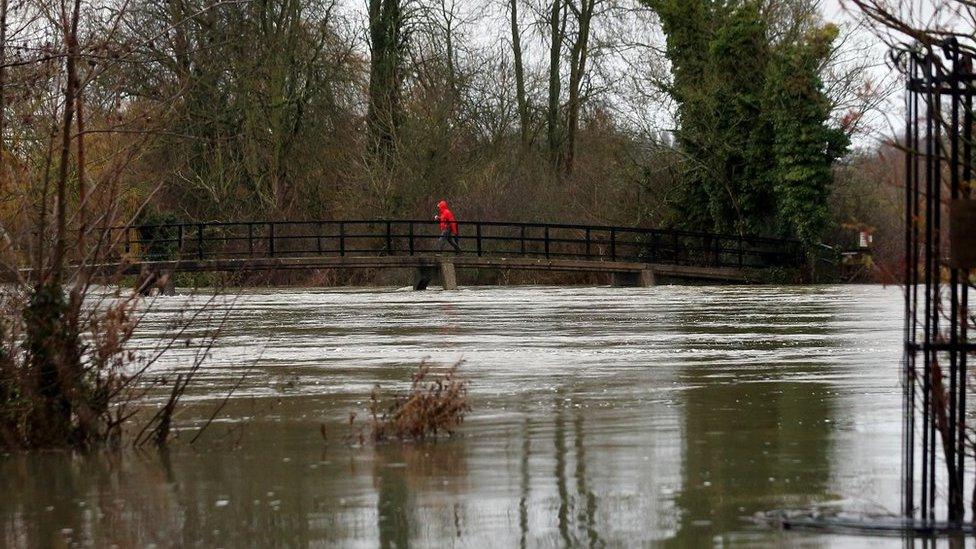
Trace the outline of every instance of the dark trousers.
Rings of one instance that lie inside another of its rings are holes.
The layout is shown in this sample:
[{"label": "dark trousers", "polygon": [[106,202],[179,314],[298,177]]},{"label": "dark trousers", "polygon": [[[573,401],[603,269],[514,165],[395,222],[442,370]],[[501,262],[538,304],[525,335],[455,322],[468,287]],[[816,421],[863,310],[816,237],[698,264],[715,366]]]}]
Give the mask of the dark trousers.
[{"label": "dark trousers", "polygon": [[445,244],[450,244],[454,248],[455,252],[460,253],[461,249],[459,245],[458,236],[452,233],[450,229],[442,230],[438,243],[438,252],[443,251]]}]

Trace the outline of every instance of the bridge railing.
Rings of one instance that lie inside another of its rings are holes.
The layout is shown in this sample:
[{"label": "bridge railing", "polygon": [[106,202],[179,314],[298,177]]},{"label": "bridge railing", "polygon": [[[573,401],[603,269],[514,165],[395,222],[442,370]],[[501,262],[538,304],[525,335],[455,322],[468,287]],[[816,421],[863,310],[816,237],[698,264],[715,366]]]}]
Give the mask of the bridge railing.
[{"label": "bridge railing", "polygon": [[[186,223],[111,227],[106,241],[120,243],[113,251],[115,259],[133,262],[149,260],[197,260],[274,257],[381,255],[417,255],[452,251],[450,246],[439,247],[440,230],[436,222],[421,220],[353,220],[349,221],[295,221]],[[587,225],[466,221],[458,223],[462,253],[483,256],[617,261],[724,267],[763,267],[793,265],[803,260],[799,242],[767,238],[659,229]]]}]

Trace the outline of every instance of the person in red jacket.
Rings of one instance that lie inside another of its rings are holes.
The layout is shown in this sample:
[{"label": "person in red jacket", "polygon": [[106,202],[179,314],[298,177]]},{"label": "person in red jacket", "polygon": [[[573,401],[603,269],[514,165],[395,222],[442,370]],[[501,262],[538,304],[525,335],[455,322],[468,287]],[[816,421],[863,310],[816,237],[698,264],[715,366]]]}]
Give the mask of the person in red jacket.
[{"label": "person in red jacket", "polygon": [[435,220],[439,221],[441,233],[438,243],[438,252],[443,251],[445,243],[451,244],[457,254],[461,252],[458,239],[458,227],[456,219],[454,215],[448,207],[447,201],[442,200],[437,204],[439,212],[434,217]]}]

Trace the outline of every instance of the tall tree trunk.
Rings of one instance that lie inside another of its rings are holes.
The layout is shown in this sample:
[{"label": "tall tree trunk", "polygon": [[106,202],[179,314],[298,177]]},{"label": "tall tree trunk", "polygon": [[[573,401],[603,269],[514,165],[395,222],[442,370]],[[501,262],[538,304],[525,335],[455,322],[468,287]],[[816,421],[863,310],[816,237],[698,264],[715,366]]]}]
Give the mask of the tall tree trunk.
[{"label": "tall tree trunk", "polygon": [[79,204],[78,217],[78,230],[77,253],[80,259],[84,259],[86,255],[87,211],[88,207],[88,191],[85,176],[85,134],[83,99],[83,93],[79,85],[76,96],[77,142],[77,169]]},{"label": "tall tree trunk", "polygon": [[585,74],[588,51],[588,42],[590,31],[590,24],[594,11],[596,0],[583,0],[578,16],[579,22],[578,35],[572,49],[571,56],[569,100],[567,108],[567,118],[565,156],[565,173],[571,173],[573,168],[581,104],[580,98],[583,78]]},{"label": "tall tree trunk", "polygon": [[402,49],[402,11],[401,0],[369,0],[369,31],[371,54],[369,91],[367,121],[369,126],[370,138],[372,150],[386,161],[390,161],[394,152],[396,136],[400,118],[399,105],[401,78],[400,70]]},{"label": "tall tree trunk", "polygon": [[447,61],[448,81],[450,91],[451,111],[453,115],[458,94],[457,69],[457,60],[456,51],[454,43],[454,6],[452,5],[449,11],[442,0],[441,5],[442,16],[444,20],[444,27],[443,32],[445,44],[445,56]]},{"label": "tall tree trunk", "polygon": [[64,109],[62,127],[62,139],[58,177],[56,183],[55,251],[52,261],[52,272],[51,283],[57,285],[61,283],[63,276],[67,236],[66,213],[68,170],[76,97],[78,85],[77,68],[78,48],[77,33],[81,0],[74,0],[72,14],[65,30],[65,41],[67,49],[66,72],[67,81],[64,94]]},{"label": "tall tree trunk", "polygon": [[510,9],[512,42],[516,83],[516,92],[520,126],[519,130],[521,143],[523,147],[528,146],[530,140],[529,135],[529,115],[528,104],[526,96],[524,68],[517,7],[518,0],[510,0]]},{"label": "tall tree trunk", "polygon": [[6,70],[7,56],[6,58],[8,0],[0,0],[0,192],[8,182],[5,175],[6,163],[5,164],[6,142]]},{"label": "tall tree trunk", "polygon": [[166,22],[172,27],[172,38],[173,56],[176,62],[176,70],[181,79],[189,79],[191,71],[191,64],[189,47],[185,25],[179,24],[186,18],[186,11],[182,0],[169,0],[167,4],[170,19]]},{"label": "tall tree trunk", "polygon": [[559,103],[561,90],[560,69],[560,61],[564,27],[563,18],[563,12],[564,0],[552,0],[550,16],[550,31],[551,35],[547,123],[547,139],[550,158],[554,166],[559,166],[561,155],[561,144],[559,108]]}]

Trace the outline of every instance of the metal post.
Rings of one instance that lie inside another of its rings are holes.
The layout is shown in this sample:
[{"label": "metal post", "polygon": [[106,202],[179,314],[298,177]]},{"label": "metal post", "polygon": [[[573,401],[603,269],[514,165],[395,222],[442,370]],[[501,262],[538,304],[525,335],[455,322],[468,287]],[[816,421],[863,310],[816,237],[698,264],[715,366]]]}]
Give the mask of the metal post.
[{"label": "metal post", "polygon": [[198,259],[202,260],[204,258],[203,237],[203,224],[197,224],[197,239],[198,255]]},{"label": "metal post", "polygon": [[[942,204],[944,145],[942,130],[945,123],[943,116],[941,88],[932,87],[938,90],[933,92],[932,100],[934,121],[933,127],[934,133],[932,140],[934,157],[932,167],[932,212],[933,218],[931,266],[926,268],[932,270],[932,337],[931,342],[935,342],[941,338],[940,320],[944,314],[942,296],[940,271],[942,264],[942,248],[941,244],[942,230]],[[931,494],[930,518],[935,519],[935,494],[936,482],[935,459],[937,443],[936,423],[938,418],[933,413],[930,439],[932,447],[930,490]],[[956,519],[952,511],[955,492],[955,480],[951,475],[951,469],[947,466],[948,480],[947,495],[950,521]],[[952,440],[954,425],[950,422],[949,428],[950,442],[947,448],[943,448],[945,460],[949,463],[955,462]],[[931,358],[930,371],[938,367],[939,356],[937,352],[933,352]],[[937,79],[944,76],[940,63],[932,65]],[[950,415],[954,414],[955,410],[951,408]],[[933,384],[933,401],[935,388]]]},{"label": "metal post", "polygon": [[521,255],[525,256],[526,252],[525,229],[525,225],[521,225],[520,230],[520,247]]},{"label": "metal post", "polygon": [[[954,521],[963,519],[964,513],[963,495],[961,489],[963,482],[962,470],[952,469],[959,464],[963,464],[962,459],[956,460],[957,453],[966,451],[961,438],[957,447],[957,435],[964,438],[964,430],[960,428],[957,434],[957,409],[959,398],[956,393],[960,382],[958,378],[959,365],[958,338],[959,294],[958,290],[960,269],[950,268],[950,303],[949,326],[950,349],[949,353],[950,365],[949,414],[949,445],[953,450],[947,453],[951,471],[955,472],[954,477],[949,479],[949,519]],[[950,123],[948,127],[950,132],[950,152],[949,157],[950,179],[950,199],[958,199],[960,186],[958,165],[959,149],[959,97],[955,94],[951,94]],[[953,54],[952,71],[954,77],[959,65],[959,60]],[[951,85],[955,91],[959,88],[954,81]],[[964,422],[964,417],[958,419]],[[969,273],[963,273],[964,277]]]},{"label": "metal post", "polygon": [[[963,120],[962,124],[963,132],[961,159],[956,158],[957,164],[961,162],[963,172],[962,181],[972,181],[972,149],[973,108],[972,101],[974,92],[972,83],[961,83],[965,91],[963,98]],[[966,453],[962,450],[966,442],[965,432],[967,412],[966,408],[967,382],[967,357],[968,353],[962,352],[959,359],[959,401],[958,410],[959,418],[958,422],[960,451],[958,455],[959,491],[965,495],[964,483],[965,473],[964,464]],[[969,284],[962,284],[959,306],[962,313],[969,312]],[[969,324],[964,318],[960,320],[959,339],[964,344],[969,342],[968,335],[968,328]],[[973,191],[969,188],[965,190],[961,189],[964,198],[970,198]]]},{"label": "metal post", "polygon": [[591,255],[591,231],[590,227],[586,227],[585,232],[585,255],[588,260]]},{"label": "metal post", "polygon": [[[934,511],[930,514],[931,495],[934,491],[934,462],[935,452],[934,431],[929,428],[932,409],[930,405],[931,391],[931,351],[929,347],[932,331],[931,327],[932,288],[932,261],[933,205],[931,197],[934,196],[932,179],[933,167],[933,100],[932,93],[928,92],[925,98],[926,116],[925,151],[925,183],[926,211],[925,215],[924,278],[925,306],[924,317],[923,386],[923,468],[921,516],[925,519],[933,519]],[[930,76],[931,62],[925,64],[926,81],[931,86]],[[930,479],[933,486],[930,492]]]},{"label": "metal post", "polygon": [[316,249],[318,254],[322,254],[323,251],[322,246],[322,223],[318,222],[316,225],[317,229],[316,236]]},{"label": "metal post", "polygon": [[[916,128],[917,95],[909,93],[906,100],[905,167],[905,269],[904,277],[905,289],[905,316],[904,339],[906,349],[903,376],[903,385],[905,389],[903,396],[903,458],[902,468],[903,492],[902,511],[904,515],[911,518],[915,517],[914,472],[915,396],[914,392],[915,384],[914,375],[915,351],[907,348],[914,341],[915,327],[914,317],[915,313],[912,296],[913,292],[917,291],[914,282],[914,275],[917,264],[914,251],[915,242],[914,231],[917,227],[913,213],[914,186],[918,179],[914,176],[915,152],[913,133]],[[915,69],[914,60],[909,59],[908,78],[914,77]]]},{"label": "metal post", "polygon": [[343,222],[339,222],[339,250],[340,256],[345,256],[345,226]]},{"label": "metal post", "polygon": [[549,228],[547,225],[544,230],[544,250],[546,259],[549,259],[550,251],[550,245]]},{"label": "metal post", "polygon": [[408,241],[409,255],[414,255],[414,223],[410,221],[408,229]]},{"label": "metal post", "polygon": [[388,255],[392,255],[392,226],[390,221],[386,221],[386,251]]},{"label": "metal post", "polygon": [[476,244],[477,256],[480,257],[482,256],[482,241],[481,224],[477,222],[476,227]]},{"label": "metal post", "polygon": [[615,228],[610,228],[610,252],[611,260],[614,261],[616,260],[616,233]]},{"label": "metal post", "polygon": [[254,242],[253,227],[254,229],[253,223],[248,223],[248,248],[249,256],[253,257],[254,253]]},{"label": "metal post", "polygon": [[275,253],[275,223],[272,222],[268,224],[269,228],[269,240],[268,249],[270,257],[274,257]]}]

